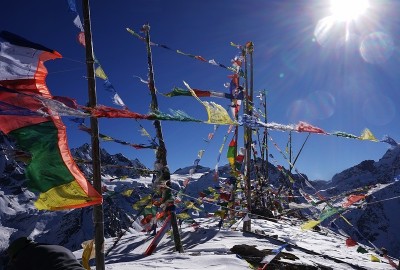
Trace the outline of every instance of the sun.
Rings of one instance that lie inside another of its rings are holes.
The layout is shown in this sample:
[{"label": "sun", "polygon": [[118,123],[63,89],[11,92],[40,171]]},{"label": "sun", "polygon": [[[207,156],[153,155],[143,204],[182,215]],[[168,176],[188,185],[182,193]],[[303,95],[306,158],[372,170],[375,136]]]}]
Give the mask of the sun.
[{"label": "sun", "polygon": [[349,21],[354,20],[356,19],[368,9],[369,5],[369,4],[368,0],[331,0],[331,8],[332,14],[337,20],[344,21]]}]

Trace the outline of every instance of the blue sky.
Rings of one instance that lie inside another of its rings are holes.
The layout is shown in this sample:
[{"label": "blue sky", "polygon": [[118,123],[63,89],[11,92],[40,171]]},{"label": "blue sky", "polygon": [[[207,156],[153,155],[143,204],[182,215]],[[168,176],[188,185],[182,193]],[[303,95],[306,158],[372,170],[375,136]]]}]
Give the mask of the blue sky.
[{"label": "blue sky", "polygon": [[[148,87],[133,76],[147,77],[147,64],[145,44],[128,33],[126,27],[138,31],[145,22],[151,25],[151,37],[154,42],[228,65],[233,57],[240,52],[229,43],[243,44],[251,40],[254,44],[254,91],[267,90],[268,121],[284,124],[295,124],[299,121],[305,121],[328,132],[341,131],[359,136],[366,127],[380,140],[385,134],[399,141],[399,122],[400,78],[398,74],[400,62],[399,52],[400,1],[372,1],[365,14],[348,24],[331,20],[330,0],[228,1],[174,1],[138,0],[133,1],[91,1],[91,9],[94,52],[113,86],[130,110],[144,114],[149,112],[150,97]],[[65,58],[46,63],[49,73],[47,80],[51,94],[74,98],[83,106],[88,99],[84,48],[77,42],[78,29],[73,23],[75,15],[69,11],[67,1],[32,1],[12,0],[2,4],[1,30],[7,30],[56,50]],[[390,147],[386,143],[355,140],[314,134],[310,136],[295,166],[301,172],[305,173],[312,179],[329,179],[336,173],[367,159],[378,160]],[[223,85],[228,82],[229,71],[158,47],[152,47],[156,88],[161,93],[167,93],[175,86],[184,87],[183,81],[198,89],[229,92]],[[214,168],[227,126],[219,127],[213,140],[208,144],[203,141],[213,129],[212,125],[171,121],[162,123],[168,154],[167,160],[172,171],[193,164],[199,150],[206,149],[200,164]],[[100,132],[118,139],[134,143],[147,143],[146,138],[140,135],[138,122],[127,119],[99,119]],[[164,112],[181,109],[196,119],[206,120],[207,116],[203,106],[192,97],[180,97],[168,98],[158,94],[159,109]],[[151,168],[155,158],[153,150],[137,150],[111,142],[102,142],[101,146],[111,153],[122,153],[130,158],[137,158]],[[91,140],[87,134],[77,129],[77,125],[65,118],[70,148],[77,147]],[[102,79],[97,79],[98,104],[113,106],[109,92],[105,91]],[[271,130],[269,135],[283,151],[289,138],[289,133]],[[297,154],[307,134],[292,133],[293,156]],[[288,168],[288,164],[270,141],[269,147],[278,164]],[[151,121],[139,121],[152,136],[156,135]],[[229,100],[205,98],[227,108]],[[220,165],[227,164],[226,152],[230,136],[221,157]],[[81,0],[77,0],[78,12],[82,18]]]}]

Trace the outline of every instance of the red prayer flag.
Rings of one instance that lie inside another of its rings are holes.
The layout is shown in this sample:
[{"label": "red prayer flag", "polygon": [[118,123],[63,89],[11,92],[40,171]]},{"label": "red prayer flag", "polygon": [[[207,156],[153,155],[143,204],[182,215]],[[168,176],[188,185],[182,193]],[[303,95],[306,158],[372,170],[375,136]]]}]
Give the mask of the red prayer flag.
[{"label": "red prayer flag", "polygon": [[356,246],[357,244],[357,242],[349,237],[349,238],[346,239],[346,246],[349,247]]},{"label": "red prayer flag", "polygon": [[308,132],[313,133],[328,134],[325,131],[320,128],[316,127],[313,126],[305,122],[300,121],[296,128],[297,131],[300,132]]},{"label": "red prayer flag", "polygon": [[347,198],[347,202],[343,203],[342,207],[348,207],[353,204],[360,200],[365,199],[366,196],[364,195],[358,195],[352,194]]}]

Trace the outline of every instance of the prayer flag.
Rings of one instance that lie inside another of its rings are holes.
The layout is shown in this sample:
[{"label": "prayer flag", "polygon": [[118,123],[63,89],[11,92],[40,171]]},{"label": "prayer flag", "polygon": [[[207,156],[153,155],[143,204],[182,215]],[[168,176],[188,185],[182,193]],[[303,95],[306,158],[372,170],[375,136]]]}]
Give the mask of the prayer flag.
[{"label": "prayer flag", "polygon": [[287,244],[285,244],[283,245],[278,248],[271,251],[271,254],[268,255],[263,258],[261,262],[262,263],[268,264],[269,263],[284,249],[289,245]]},{"label": "prayer flag", "polygon": [[235,166],[235,160],[237,153],[237,146],[235,138],[232,138],[232,139],[229,145],[227,154],[227,158],[232,168],[236,167]]},{"label": "prayer flag", "polygon": [[377,142],[378,141],[372,133],[367,127],[366,129],[364,129],[360,137],[361,140],[368,140]]},{"label": "prayer flag", "polygon": [[[28,189],[37,195],[35,206],[41,210],[61,210],[84,207],[102,203],[102,196],[91,186],[77,166],[72,157],[67,144],[66,129],[59,116],[51,115],[47,117],[37,116],[24,116],[14,115],[0,116],[0,130],[5,133],[15,138],[20,148],[31,154],[32,158],[26,169],[27,183]],[[36,95],[49,99],[53,98],[47,87],[45,81],[47,70],[44,65],[44,61],[63,57],[59,53],[44,46],[27,40],[14,34],[3,31],[0,35],[6,42],[1,43],[0,62],[0,86],[15,90],[14,92],[0,91],[0,101],[6,101],[12,105],[19,106],[35,111],[43,107],[42,101],[32,97]]]}]

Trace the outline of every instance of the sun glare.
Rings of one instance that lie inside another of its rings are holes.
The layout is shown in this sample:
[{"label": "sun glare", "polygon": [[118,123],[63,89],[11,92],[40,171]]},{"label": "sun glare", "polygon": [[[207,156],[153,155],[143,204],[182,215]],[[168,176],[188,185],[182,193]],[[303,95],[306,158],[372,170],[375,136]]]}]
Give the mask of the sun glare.
[{"label": "sun glare", "polygon": [[331,10],[334,17],[339,20],[344,21],[348,21],[357,19],[360,15],[364,13],[369,6],[368,0],[331,0]]}]

